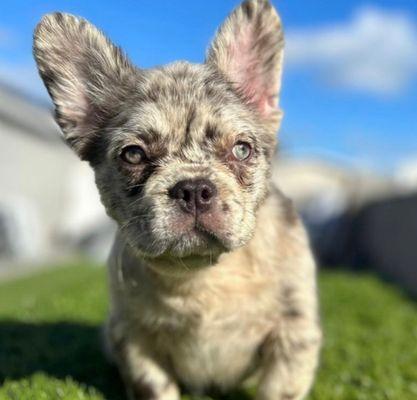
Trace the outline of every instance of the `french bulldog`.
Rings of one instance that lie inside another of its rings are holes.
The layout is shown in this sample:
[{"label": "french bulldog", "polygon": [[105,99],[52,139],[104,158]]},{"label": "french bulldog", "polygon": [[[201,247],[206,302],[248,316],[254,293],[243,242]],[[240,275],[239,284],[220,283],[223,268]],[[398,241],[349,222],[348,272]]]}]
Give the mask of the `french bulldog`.
[{"label": "french bulldog", "polygon": [[274,187],[270,177],[282,112],[279,107],[284,41],[280,18],[268,0],[246,0],[234,10],[219,29],[202,64],[179,62],[152,69],[137,68],[101,31],[82,18],[60,13],[45,15],[37,27],[34,36],[34,54],[41,76],[54,103],[56,120],[68,145],[93,168],[98,189],[108,215],[118,223],[118,230],[109,261],[110,311],[105,331],[108,352],[121,371],[130,400],[179,400],[182,390],[200,393],[213,389],[226,393],[254,376],[257,381],[256,400],[298,400],[304,398],[312,385],[319,357],[321,337],[316,286],[316,269],[306,232],[290,200]]}]

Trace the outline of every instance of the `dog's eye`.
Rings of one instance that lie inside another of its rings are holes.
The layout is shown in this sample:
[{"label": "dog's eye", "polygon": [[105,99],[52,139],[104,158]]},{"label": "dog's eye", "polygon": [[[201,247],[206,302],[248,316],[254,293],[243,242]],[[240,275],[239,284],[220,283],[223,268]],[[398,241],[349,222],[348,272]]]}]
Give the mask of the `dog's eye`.
[{"label": "dog's eye", "polygon": [[122,151],[121,156],[122,160],[130,164],[134,164],[135,165],[139,164],[145,160],[146,156],[144,151],[140,146],[134,145],[133,145],[125,147]]},{"label": "dog's eye", "polygon": [[252,152],[252,148],[250,144],[245,142],[237,142],[234,146],[232,150],[233,155],[237,160],[242,161],[247,159],[251,156]]}]

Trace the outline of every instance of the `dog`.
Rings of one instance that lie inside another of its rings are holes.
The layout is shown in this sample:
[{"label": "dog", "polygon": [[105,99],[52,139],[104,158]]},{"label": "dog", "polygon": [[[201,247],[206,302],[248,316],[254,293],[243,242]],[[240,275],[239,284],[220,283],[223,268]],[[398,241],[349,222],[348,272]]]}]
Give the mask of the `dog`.
[{"label": "dog", "polygon": [[282,26],[277,12],[268,0],[246,0],[231,13],[216,34],[203,64],[198,65],[182,62],[147,70],[134,67],[125,54],[88,21],[68,14],[57,13],[44,16],[34,33],[34,54],[40,74],[55,105],[55,115],[65,140],[78,155],[92,166],[102,202],[109,216],[117,222],[118,230],[109,261],[110,310],[106,330],[107,350],[118,367],[131,399],[160,400],[179,400],[182,388],[196,394],[213,389],[223,393],[234,389],[251,377],[257,378],[256,400],[299,400],[306,396],[313,382],[320,352],[321,336],[316,288],[316,267],[305,230],[290,200],[272,185],[270,177],[276,144],[276,136],[282,117],[279,102],[284,43]]}]

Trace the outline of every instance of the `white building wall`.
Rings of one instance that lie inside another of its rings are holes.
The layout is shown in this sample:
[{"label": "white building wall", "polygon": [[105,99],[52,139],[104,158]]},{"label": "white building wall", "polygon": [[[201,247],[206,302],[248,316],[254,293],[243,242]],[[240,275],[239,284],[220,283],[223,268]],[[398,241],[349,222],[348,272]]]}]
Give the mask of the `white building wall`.
[{"label": "white building wall", "polygon": [[66,229],[75,234],[80,232],[86,224],[90,227],[98,220],[105,218],[103,209],[99,201],[92,174],[87,164],[81,162],[63,143],[43,140],[21,131],[17,127],[0,120],[0,209],[7,217],[7,223],[13,225],[12,230],[16,258],[23,260],[30,258],[46,258],[57,251],[58,247],[56,241],[59,233]]}]

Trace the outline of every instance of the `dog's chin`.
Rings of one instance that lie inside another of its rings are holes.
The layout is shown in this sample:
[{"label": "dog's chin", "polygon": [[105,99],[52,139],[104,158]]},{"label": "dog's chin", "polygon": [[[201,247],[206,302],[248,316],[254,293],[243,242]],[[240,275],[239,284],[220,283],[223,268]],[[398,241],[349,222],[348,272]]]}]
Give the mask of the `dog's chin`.
[{"label": "dog's chin", "polygon": [[160,257],[150,258],[146,260],[150,268],[165,275],[179,276],[188,275],[202,269],[211,267],[217,263],[220,254],[205,255],[195,254],[182,257],[176,257],[169,255],[165,255]]},{"label": "dog's chin", "polygon": [[221,236],[203,229],[197,228],[185,233],[181,234],[155,248],[148,248],[144,249],[134,245],[130,239],[129,241],[132,249],[138,256],[146,261],[151,266],[160,269],[175,271],[181,270],[186,271],[190,271],[212,266],[216,264],[221,254],[232,250],[226,240],[222,240]]},{"label": "dog's chin", "polygon": [[216,248],[211,251],[205,251],[200,253],[197,251],[191,251],[186,254],[176,254],[172,252],[168,252],[156,257],[144,257],[144,259],[150,268],[164,275],[177,276],[181,276],[188,275],[204,268],[210,268],[216,264],[220,256],[225,251],[220,251],[220,248]]}]

